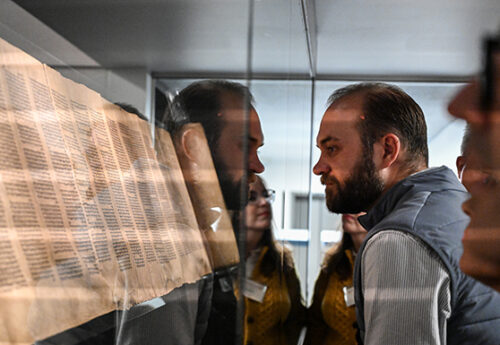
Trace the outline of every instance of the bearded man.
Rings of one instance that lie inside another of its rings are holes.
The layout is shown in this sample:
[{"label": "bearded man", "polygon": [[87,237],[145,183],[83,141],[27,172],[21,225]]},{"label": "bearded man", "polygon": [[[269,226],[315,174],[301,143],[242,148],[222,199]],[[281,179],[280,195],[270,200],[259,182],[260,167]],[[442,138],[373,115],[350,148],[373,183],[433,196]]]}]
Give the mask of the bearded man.
[{"label": "bearded man", "polygon": [[500,299],[496,292],[467,276],[460,269],[461,239],[469,218],[461,212],[461,204],[467,197],[467,192],[450,169],[443,167],[429,169],[426,126],[423,112],[411,97],[395,86],[377,83],[352,85],[335,91],[329,98],[329,106],[323,117],[317,139],[321,155],[313,170],[325,186],[327,205],[331,212],[348,213],[368,212],[358,220],[368,230],[368,234],[356,258],[354,279],[356,310],[360,339],[364,344],[500,344]]}]

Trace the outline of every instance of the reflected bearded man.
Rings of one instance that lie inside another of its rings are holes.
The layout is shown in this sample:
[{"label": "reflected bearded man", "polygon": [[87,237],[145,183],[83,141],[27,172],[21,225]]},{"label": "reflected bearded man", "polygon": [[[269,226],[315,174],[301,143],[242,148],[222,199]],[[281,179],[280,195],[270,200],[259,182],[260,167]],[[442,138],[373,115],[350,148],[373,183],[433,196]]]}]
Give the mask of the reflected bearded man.
[{"label": "reflected bearded man", "polygon": [[460,270],[461,238],[469,219],[461,212],[461,204],[467,197],[467,193],[452,171],[446,167],[428,168],[427,131],[423,112],[411,97],[397,87],[381,83],[352,85],[335,91],[330,97],[317,138],[317,144],[322,154],[313,169],[325,186],[327,205],[332,212],[343,213],[368,212],[358,220],[368,232],[356,258],[354,277],[356,311],[360,340],[363,344],[500,344],[500,299],[496,292],[467,276]]},{"label": "reflected bearded man", "polygon": [[[174,98],[169,115],[165,122],[165,126],[175,140],[181,140],[183,125],[190,123],[200,123],[203,128],[208,144],[226,207],[233,216],[233,227],[236,232],[239,228],[239,211],[243,210],[244,205],[241,200],[247,196],[243,191],[248,190],[248,184],[255,179],[255,174],[263,172],[264,168],[257,154],[257,149],[263,145],[263,135],[259,118],[252,104],[253,99],[248,88],[240,84],[222,80],[207,80],[193,83],[185,88]],[[213,292],[209,314],[208,323],[203,330],[204,335],[201,344],[233,345],[236,341],[236,300],[233,288],[233,274],[232,267],[224,267],[214,273]],[[245,118],[248,110],[248,119]]]}]

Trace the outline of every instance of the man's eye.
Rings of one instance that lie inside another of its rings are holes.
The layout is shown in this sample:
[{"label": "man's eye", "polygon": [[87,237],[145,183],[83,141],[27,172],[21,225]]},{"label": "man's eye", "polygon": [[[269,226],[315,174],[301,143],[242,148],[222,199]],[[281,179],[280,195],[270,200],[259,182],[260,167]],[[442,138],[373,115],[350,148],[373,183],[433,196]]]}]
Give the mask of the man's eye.
[{"label": "man's eye", "polygon": [[327,146],[325,150],[330,153],[334,153],[332,152],[336,151],[336,147],[332,146]]}]

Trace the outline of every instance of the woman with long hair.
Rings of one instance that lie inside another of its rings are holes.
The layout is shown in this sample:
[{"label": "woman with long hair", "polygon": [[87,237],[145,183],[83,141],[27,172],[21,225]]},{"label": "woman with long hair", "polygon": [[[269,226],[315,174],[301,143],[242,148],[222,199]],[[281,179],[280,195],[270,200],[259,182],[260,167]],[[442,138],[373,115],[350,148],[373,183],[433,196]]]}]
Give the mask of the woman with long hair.
[{"label": "woman with long hair", "polygon": [[353,325],[356,320],[353,289],[353,278],[354,256],[359,249],[367,232],[360,224],[357,219],[361,214],[343,214],[342,218],[343,236],[341,242],[327,251],[321,271],[315,285],[313,300],[308,312],[308,327],[305,344],[330,345],[353,345],[357,344],[355,337],[356,331]]},{"label": "woman with long hair", "polygon": [[296,345],[297,341],[305,317],[305,309],[302,302],[299,282],[290,251],[276,242],[271,229],[272,213],[270,202],[274,199],[274,191],[267,189],[262,179],[258,176],[256,181],[250,186],[249,195],[249,202],[245,209],[246,239],[246,283],[243,293],[245,301],[244,344],[265,345]]}]

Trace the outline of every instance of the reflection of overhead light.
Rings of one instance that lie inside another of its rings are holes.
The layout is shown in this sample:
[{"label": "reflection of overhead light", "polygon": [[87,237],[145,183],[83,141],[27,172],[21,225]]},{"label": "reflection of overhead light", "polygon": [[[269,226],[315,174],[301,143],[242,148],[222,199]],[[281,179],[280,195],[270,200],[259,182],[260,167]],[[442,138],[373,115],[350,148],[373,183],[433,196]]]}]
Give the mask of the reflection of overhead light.
[{"label": "reflection of overhead light", "polygon": [[218,216],[214,222],[210,226],[213,232],[216,232],[218,228],[218,223],[219,225],[222,215],[222,211],[221,207],[213,207],[209,210],[216,212],[218,215]]},{"label": "reflection of overhead light", "polygon": [[[275,232],[276,239],[279,240],[295,242],[309,242],[308,231],[304,229],[288,229],[286,230],[279,230]],[[341,241],[342,235],[342,230],[322,230],[320,234],[320,239],[321,243],[337,243]]]},{"label": "reflection of overhead light", "polygon": [[280,230],[275,233],[277,239],[280,240],[296,242],[308,242],[308,231],[304,229],[288,229],[286,230]]},{"label": "reflection of overhead light", "polygon": [[340,242],[340,241],[342,237],[342,231],[336,230],[322,230],[320,235],[320,239],[322,243],[335,243]]}]

